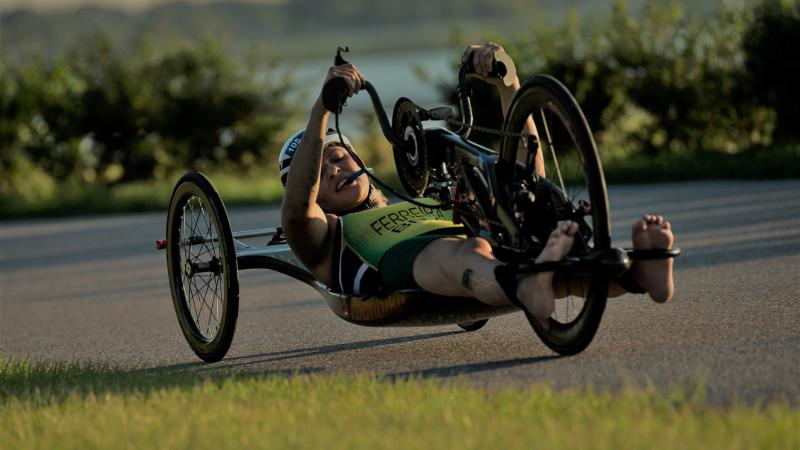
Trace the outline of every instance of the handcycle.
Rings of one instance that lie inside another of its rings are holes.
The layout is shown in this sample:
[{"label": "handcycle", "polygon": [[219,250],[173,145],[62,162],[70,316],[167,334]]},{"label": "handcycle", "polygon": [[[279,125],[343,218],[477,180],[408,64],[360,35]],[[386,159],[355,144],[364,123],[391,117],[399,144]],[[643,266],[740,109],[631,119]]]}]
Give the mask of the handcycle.
[{"label": "handcycle", "polygon": [[[279,227],[232,232],[224,203],[209,179],[199,172],[188,172],[176,183],[169,204],[165,239],[157,240],[157,248],[166,250],[171,295],[180,327],[191,349],[206,363],[223,359],[232,342],[239,313],[239,270],[271,269],[314,287],[337,317],[355,324],[367,326],[426,326],[456,324],[466,331],[477,331],[492,317],[519,311],[520,305],[512,292],[519,274],[547,271],[581,280],[579,289],[556,300],[555,311],[546,324],[530,319],[532,328],[545,345],[562,356],[582,352],[594,338],[605,308],[610,280],[623,275],[637,259],[671,258],[680,255],[680,249],[640,250],[611,248],[609,207],[603,171],[592,133],[574,97],[556,78],[539,74],[524,82],[512,102],[502,130],[491,130],[473,125],[470,90],[466,80],[472,68],[467,62],[458,71],[459,120],[451,107],[425,109],[402,97],[394,105],[391,124],[375,87],[368,81],[362,87],[370,96],[382,133],[392,145],[396,168],[406,195],[391,192],[416,204],[419,197],[431,199],[420,206],[451,210],[454,223],[463,224],[467,235],[486,238],[498,258],[506,263],[495,272],[513,304],[494,307],[471,298],[444,297],[417,289],[354,295],[338,293],[316,280],[291,251]],[[559,221],[572,220],[579,224],[572,249],[563,261],[534,264],[533,260]],[[348,95],[343,80],[334,78],[324,85],[322,96],[326,108],[335,114],[336,128]],[[503,54],[496,54],[493,74],[508,84],[516,76],[513,62]],[[468,139],[473,129],[496,134],[500,138],[499,152]],[[456,128],[455,132],[441,126],[423,127],[425,121],[443,121]],[[545,158],[544,175],[534,168],[537,151]],[[341,48],[337,50],[335,64],[347,63],[341,56]],[[529,119],[533,121],[537,134],[527,132]],[[383,184],[362,167],[364,173]]]}]

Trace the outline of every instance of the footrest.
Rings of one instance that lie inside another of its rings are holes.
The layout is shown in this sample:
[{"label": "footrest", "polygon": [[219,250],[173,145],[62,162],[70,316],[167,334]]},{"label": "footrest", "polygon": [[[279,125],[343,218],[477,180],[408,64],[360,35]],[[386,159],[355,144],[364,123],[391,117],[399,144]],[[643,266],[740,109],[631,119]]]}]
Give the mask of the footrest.
[{"label": "footrest", "polygon": [[681,249],[676,247],[677,248],[665,249],[649,249],[643,250],[625,249],[625,251],[631,260],[645,260],[664,259],[678,257],[681,253]]},{"label": "footrest", "polygon": [[569,256],[560,261],[539,263],[531,262],[521,262],[506,264],[503,272],[510,272],[514,275],[552,271],[571,274],[602,275],[612,279],[624,273],[630,268],[631,260],[625,250],[618,248],[606,250],[595,250],[583,255]]}]

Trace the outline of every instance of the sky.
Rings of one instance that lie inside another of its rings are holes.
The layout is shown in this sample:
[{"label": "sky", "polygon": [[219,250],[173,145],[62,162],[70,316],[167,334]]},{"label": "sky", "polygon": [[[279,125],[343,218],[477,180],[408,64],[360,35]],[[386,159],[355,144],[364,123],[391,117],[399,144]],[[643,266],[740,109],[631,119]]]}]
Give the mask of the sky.
[{"label": "sky", "polygon": [[[172,0],[0,0],[0,10],[5,11],[18,9],[22,8],[45,12],[48,11],[70,9],[81,6],[95,5],[96,6],[111,7],[133,11],[144,9],[151,6],[162,3],[166,3]],[[240,1],[254,3],[274,3],[283,0],[238,0]],[[190,3],[207,3],[216,0],[181,0]]]}]

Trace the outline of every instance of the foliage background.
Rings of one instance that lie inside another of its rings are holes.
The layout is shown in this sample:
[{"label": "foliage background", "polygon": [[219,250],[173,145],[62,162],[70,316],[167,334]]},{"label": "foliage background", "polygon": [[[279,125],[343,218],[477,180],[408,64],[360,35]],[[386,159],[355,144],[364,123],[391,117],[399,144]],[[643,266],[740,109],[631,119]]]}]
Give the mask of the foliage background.
[{"label": "foliage background", "polygon": [[[535,32],[512,35],[494,33],[491,38],[504,46],[515,59],[520,78],[525,79],[536,73],[548,73],[561,80],[575,95],[595,133],[598,144],[609,159],[624,159],[639,155],[654,156],[709,153],[739,154],[750,151],[766,151],[775,143],[796,142],[800,136],[796,121],[800,89],[795,81],[800,77],[800,61],[787,55],[784,50],[800,43],[800,4],[796,1],[764,0],[751,7],[721,5],[714,18],[690,16],[677,2],[647,1],[640,11],[631,11],[626,1],[616,1],[609,20],[581,17],[574,9],[561,27],[543,21],[534,27]],[[494,128],[500,127],[499,100],[494,90],[476,81],[472,86],[477,96],[476,121]],[[442,85],[442,91],[455,103],[457,96],[450,85]],[[493,137],[474,133],[476,138],[491,146]]]},{"label": "foliage background", "polygon": [[108,186],[146,180],[161,180],[188,167],[199,169],[228,168],[243,171],[271,160],[271,151],[280,142],[285,117],[293,117],[297,111],[285,98],[292,87],[288,77],[281,77],[275,65],[262,63],[258,56],[236,63],[218,47],[208,42],[181,46],[163,52],[153,40],[142,39],[131,54],[123,53],[101,34],[72,49],[68,55],[49,61],[37,58],[13,64],[4,61],[0,68],[1,115],[0,130],[3,146],[0,156],[0,194],[26,196],[47,196],[61,184]]},{"label": "foliage background", "polygon": [[[3,217],[60,212],[161,208],[168,181],[187,168],[230,174],[246,183],[274,172],[276,155],[287,132],[303,119],[295,96],[300,87],[268,50],[231,51],[216,40],[162,40],[159,35],[145,33],[123,45],[109,32],[81,37],[62,53],[24,53],[21,46],[0,55],[0,211]],[[610,180],[639,181],[712,176],[797,176],[800,169],[800,130],[797,126],[800,62],[785,50],[800,47],[800,3],[796,0],[762,0],[752,4],[723,2],[710,14],[690,14],[676,1],[647,0],[633,8],[625,0],[617,0],[606,14],[580,14],[573,8],[562,23],[538,14],[533,30],[515,34],[454,28],[449,41],[455,49],[474,41],[493,40],[503,44],[515,59],[521,79],[536,73],[549,73],[562,80],[578,99],[595,133]],[[383,23],[398,13],[387,10],[369,20],[363,8],[343,9],[311,0],[302,0],[285,6],[292,15],[302,6],[326,9],[342,24],[373,20]],[[474,84],[476,123],[496,128],[501,127],[497,96],[487,85]],[[389,171],[392,165],[373,118],[364,116],[364,153],[371,164]],[[524,2],[509,1],[481,11],[488,16],[525,13]],[[280,188],[272,188],[266,196],[243,195],[244,201],[264,201],[280,196]],[[456,105],[452,83],[442,86],[442,95]],[[491,137],[475,133],[473,137],[491,146]],[[128,202],[122,192],[146,193]],[[3,27],[13,22],[6,14]],[[299,21],[299,28],[313,25]]]}]

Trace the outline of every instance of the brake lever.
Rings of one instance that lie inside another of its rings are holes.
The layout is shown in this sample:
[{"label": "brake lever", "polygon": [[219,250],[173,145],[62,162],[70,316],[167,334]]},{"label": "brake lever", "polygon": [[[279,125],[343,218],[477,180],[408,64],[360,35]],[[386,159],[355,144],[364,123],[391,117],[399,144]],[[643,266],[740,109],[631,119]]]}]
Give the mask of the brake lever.
[{"label": "brake lever", "polygon": [[337,47],[336,55],[334,59],[334,65],[337,66],[348,64],[349,64],[349,62],[343,58],[341,54],[342,52],[349,53],[349,46],[345,46],[344,48],[340,46]]}]

